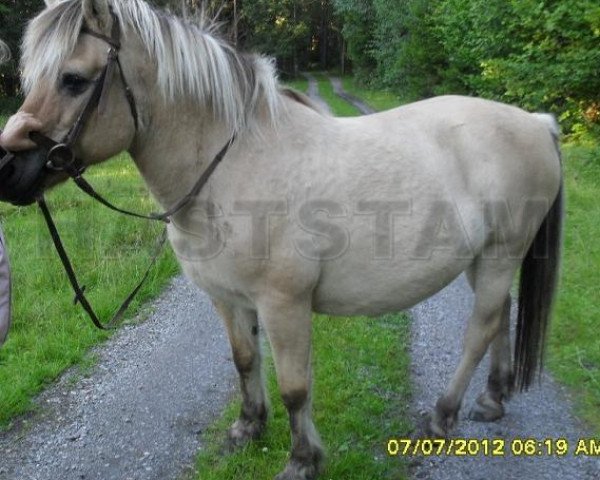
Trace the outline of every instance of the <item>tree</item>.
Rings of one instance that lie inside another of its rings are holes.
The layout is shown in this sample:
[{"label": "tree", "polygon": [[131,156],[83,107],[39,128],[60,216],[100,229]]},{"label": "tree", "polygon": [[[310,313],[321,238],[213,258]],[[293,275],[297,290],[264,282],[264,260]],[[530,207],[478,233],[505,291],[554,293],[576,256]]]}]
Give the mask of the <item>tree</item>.
[{"label": "tree", "polygon": [[377,77],[384,86],[401,90],[410,97],[421,98],[433,95],[439,80],[439,71],[446,66],[442,47],[433,30],[433,10],[440,0],[374,0],[376,18],[375,35],[375,57],[377,61]]},{"label": "tree", "polygon": [[27,21],[44,8],[45,5],[43,0],[4,0],[0,6],[0,25],[2,25],[0,32],[0,36],[8,45],[12,53],[12,60],[1,66],[0,67],[0,96],[4,96],[13,97],[17,95],[19,88],[18,62],[20,45]]},{"label": "tree", "polygon": [[376,19],[373,4],[373,0],[333,0],[335,13],[342,25],[341,33],[347,43],[346,52],[348,57],[351,61],[354,72],[358,79],[366,83],[370,80],[372,75],[376,68],[377,64],[377,60],[374,55],[375,51],[375,45],[374,32]]},{"label": "tree", "polygon": [[548,110],[560,115],[563,126],[570,128],[578,124],[600,122],[600,7],[596,0],[575,0],[569,3],[558,0],[443,0],[435,12],[436,31],[448,60],[448,68],[443,74],[438,91],[456,91],[476,94],[515,103],[529,110]]}]

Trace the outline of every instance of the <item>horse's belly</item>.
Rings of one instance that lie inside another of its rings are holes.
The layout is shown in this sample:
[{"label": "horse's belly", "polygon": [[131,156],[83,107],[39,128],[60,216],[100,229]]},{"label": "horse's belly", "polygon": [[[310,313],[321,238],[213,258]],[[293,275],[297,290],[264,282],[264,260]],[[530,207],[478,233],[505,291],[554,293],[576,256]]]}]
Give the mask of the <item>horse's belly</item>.
[{"label": "horse's belly", "polygon": [[451,282],[470,265],[472,259],[445,258],[443,254],[424,261],[400,262],[391,262],[383,263],[371,262],[367,265],[351,265],[347,263],[325,268],[313,296],[313,308],[315,312],[333,315],[360,315],[373,316],[407,309],[436,293]]}]

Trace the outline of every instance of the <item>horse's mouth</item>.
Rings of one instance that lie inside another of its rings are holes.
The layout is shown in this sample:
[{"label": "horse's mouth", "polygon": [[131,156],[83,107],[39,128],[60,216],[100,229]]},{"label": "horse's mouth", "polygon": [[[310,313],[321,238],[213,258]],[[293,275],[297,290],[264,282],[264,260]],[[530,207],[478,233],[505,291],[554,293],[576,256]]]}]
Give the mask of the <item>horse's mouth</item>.
[{"label": "horse's mouth", "polygon": [[[36,200],[49,185],[50,176],[55,176],[46,169],[46,152],[40,149],[35,149],[6,155],[0,159],[0,201],[8,202],[17,206],[25,206],[34,203]],[[55,178],[53,184],[57,183]]]}]

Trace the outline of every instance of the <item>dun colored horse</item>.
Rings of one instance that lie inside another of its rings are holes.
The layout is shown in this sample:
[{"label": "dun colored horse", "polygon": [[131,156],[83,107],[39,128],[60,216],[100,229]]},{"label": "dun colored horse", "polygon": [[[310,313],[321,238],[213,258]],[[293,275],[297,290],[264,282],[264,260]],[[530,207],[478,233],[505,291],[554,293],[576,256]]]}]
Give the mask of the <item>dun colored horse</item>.
[{"label": "dun colored horse", "polygon": [[[167,210],[187,194],[218,152],[232,140],[224,159],[198,194],[173,216],[167,233],[185,274],[210,295],[226,326],[240,380],[243,402],[240,417],[228,430],[231,443],[238,446],[258,437],[266,426],[268,402],[264,386],[258,332],[262,327],[272,347],[280,392],[289,414],[292,440],[290,461],[277,480],[315,479],[323,464],[324,452],[311,414],[311,324],[313,312],[340,315],[376,315],[404,310],[438,291],[464,271],[476,296],[459,365],[434,408],[429,425],[432,435],[445,436],[451,431],[471,376],[488,347],[492,356],[489,379],[471,414],[476,420],[491,421],[504,415],[503,402],[514,388],[527,388],[539,370],[554,291],[559,257],[562,195],[558,127],[552,116],[528,113],[514,107],[479,99],[454,96],[435,98],[365,117],[341,119],[320,112],[304,95],[279,87],[271,63],[261,56],[242,54],[212,33],[212,28],[157,11],[142,0],[46,0],[47,8],[30,23],[24,40],[22,64],[26,100],[21,108],[43,122],[42,134],[60,142],[76,122],[99,81],[104,83],[100,107],[92,112],[72,149],[86,166],[102,162],[123,151],[128,151],[156,200]],[[521,269],[514,366],[509,341],[510,290],[517,271]],[[64,172],[42,167],[27,201],[68,178]],[[115,68],[106,69],[108,47],[119,58]],[[41,150],[30,152],[28,159],[46,154]],[[110,39],[119,31],[119,45]]]}]

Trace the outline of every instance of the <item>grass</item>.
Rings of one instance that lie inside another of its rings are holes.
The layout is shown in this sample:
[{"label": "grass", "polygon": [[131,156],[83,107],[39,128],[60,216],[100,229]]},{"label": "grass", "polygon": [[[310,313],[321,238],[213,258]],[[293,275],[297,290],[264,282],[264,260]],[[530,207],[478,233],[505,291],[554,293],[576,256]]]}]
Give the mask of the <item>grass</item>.
[{"label": "grass", "polygon": [[301,92],[306,93],[308,89],[308,80],[304,78],[298,78],[287,80],[285,81],[285,85],[295,89]]},{"label": "grass", "polygon": [[[313,329],[314,341],[314,419],[327,450],[327,465],[322,479],[366,480],[405,479],[407,464],[398,458],[389,458],[386,453],[386,443],[389,438],[407,435],[411,428],[407,419],[410,390],[408,378],[409,358],[407,350],[409,339],[409,323],[405,315],[389,315],[379,319],[315,317]],[[263,438],[250,444],[242,450],[226,456],[219,454],[228,427],[234,420],[239,410],[239,402],[234,402],[219,421],[211,427],[204,437],[206,447],[197,460],[195,477],[199,480],[250,480],[271,478],[286,466],[290,444],[288,417],[278,394],[272,363],[268,360],[268,384],[273,406],[273,413]]]},{"label": "grass", "polygon": [[[73,306],[73,295],[39,212],[35,207],[17,208],[2,204],[0,208],[0,222],[4,231],[13,272],[13,325],[6,344],[0,351],[0,429],[7,429],[16,416],[32,410],[32,397],[70,366],[87,360],[89,349],[108,337],[107,333],[96,330],[79,306]],[[134,286],[146,269],[162,226],[132,219],[111,212],[80,192],[70,183],[50,193],[47,197],[65,244],[97,313],[104,319],[112,315],[119,303]],[[90,171],[88,177],[98,190],[119,204],[140,211],[153,211],[153,205],[132,162],[124,155]],[[160,292],[167,282],[178,270],[173,256],[170,252],[162,256],[129,312],[129,319],[142,303]],[[0,118],[0,126],[6,118]]]},{"label": "grass", "polygon": [[564,149],[564,163],[566,194],[566,219],[561,280],[558,299],[551,330],[548,363],[551,370],[559,380],[571,388],[578,406],[578,413],[592,424],[596,432],[600,432],[600,340],[598,325],[600,318],[600,221],[600,203],[597,198],[600,187],[600,170],[599,145],[567,145]]},{"label": "grass", "polygon": [[345,91],[359,98],[376,110],[381,111],[390,109],[404,104],[408,102],[408,100],[402,96],[386,90],[377,90],[366,87],[359,84],[354,77],[348,76],[342,77],[342,84]]}]

